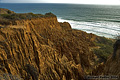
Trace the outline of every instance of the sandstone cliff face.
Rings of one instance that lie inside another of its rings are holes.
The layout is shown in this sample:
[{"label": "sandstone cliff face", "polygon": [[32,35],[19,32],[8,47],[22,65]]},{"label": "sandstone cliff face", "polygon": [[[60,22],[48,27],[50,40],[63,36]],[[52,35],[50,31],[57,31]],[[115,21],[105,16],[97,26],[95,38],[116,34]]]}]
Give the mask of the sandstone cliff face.
[{"label": "sandstone cliff face", "polygon": [[67,23],[60,23],[58,22],[56,17],[48,17],[44,18],[40,18],[27,20],[17,20],[13,23],[12,21],[10,25],[1,25],[7,27],[0,28],[0,73],[0,78],[5,78],[4,74],[5,76],[6,74],[7,80],[11,79],[11,75],[12,75],[12,79],[17,78],[27,80],[39,80],[37,79],[44,80],[72,80],[70,79],[79,80],[83,80],[84,76],[87,72],[87,70],[91,69],[91,65],[90,62],[92,55],[89,50],[89,47],[93,47],[94,45],[92,41],[94,40],[95,35],[86,33],[78,30],[72,30],[69,24]]},{"label": "sandstone cliff face", "polygon": [[[31,13],[25,14],[12,14],[12,12],[10,13],[13,15],[2,15],[0,18],[0,79],[15,80],[13,79],[30,80],[85,80],[84,77],[86,75],[96,74],[99,75],[103,73],[103,70],[105,65],[101,63],[100,65],[96,64],[98,61],[96,54],[94,54],[93,50],[101,47],[95,45],[95,42],[100,43],[104,42],[103,41],[107,42],[105,38],[101,38],[92,34],[88,34],[85,32],[78,30],[71,29],[71,28],[70,24],[66,22],[62,23],[59,23],[56,16],[50,13],[48,13],[44,16],[39,14],[39,16],[40,17],[36,17],[37,15]],[[109,61],[107,66],[106,64],[106,74],[109,65]],[[5,12],[8,10],[5,10],[4,14],[9,14]],[[99,72],[96,70],[101,69]],[[23,19],[23,16],[27,18]],[[20,18],[18,17],[21,16]]]}]

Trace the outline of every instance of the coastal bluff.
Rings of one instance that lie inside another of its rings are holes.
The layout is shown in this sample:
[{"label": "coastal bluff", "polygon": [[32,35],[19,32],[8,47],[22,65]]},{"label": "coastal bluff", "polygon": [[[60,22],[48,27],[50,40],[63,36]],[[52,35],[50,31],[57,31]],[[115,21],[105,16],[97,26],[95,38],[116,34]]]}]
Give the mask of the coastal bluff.
[{"label": "coastal bluff", "polygon": [[[54,14],[50,13],[48,13],[44,14],[46,15],[29,13],[19,14],[12,11],[8,14],[9,11],[5,9],[0,9],[5,11],[0,15],[0,79],[15,80],[13,79],[24,80],[88,80],[86,79],[85,79],[85,75],[89,75],[92,74],[92,70],[100,63],[106,61],[106,57],[102,57],[98,54],[95,54],[94,49],[100,49],[101,44],[105,43],[107,46],[110,42],[112,46],[112,40],[94,35],[95,34],[89,34],[80,30],[76,30],[71,28],[70,24],[67,22],[59,22],[58,23],[57,18]],[[109,56],[111,53],[113,52],[109,52]],[[102,41],[106,41],[106,43],[105,42]]]}]

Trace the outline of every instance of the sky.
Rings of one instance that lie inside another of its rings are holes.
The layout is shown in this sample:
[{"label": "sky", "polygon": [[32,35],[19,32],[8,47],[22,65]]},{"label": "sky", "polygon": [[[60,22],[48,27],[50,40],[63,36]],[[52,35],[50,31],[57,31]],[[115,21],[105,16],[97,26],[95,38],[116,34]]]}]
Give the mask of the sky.
[{"label": "sky", "polygon": [[0,0],[1,3],[71,3],[75,4],[73,3],[78,4],[100,4],[113,5],[120,5],[120,0]]}]

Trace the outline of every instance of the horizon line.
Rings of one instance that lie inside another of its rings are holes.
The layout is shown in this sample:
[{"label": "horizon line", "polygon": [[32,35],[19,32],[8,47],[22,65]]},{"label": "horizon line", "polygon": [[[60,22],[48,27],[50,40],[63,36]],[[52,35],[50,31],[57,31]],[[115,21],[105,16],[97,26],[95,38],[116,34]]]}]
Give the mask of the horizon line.
[{"label": "horizon line", "polygon": [[120,6],[120,4],[95,4],[83,3],[44,3],[40,2],[42,3],[34,2],[35,3],[29,2],[19,2],[21,3],[15,2],[0,2],[2,5],[2,3],[11,4],[73,4],[80,5],[78,4],[83,5],[104,5],[108,6],[106,5],[110,6],[108,5],[115,6]]}]

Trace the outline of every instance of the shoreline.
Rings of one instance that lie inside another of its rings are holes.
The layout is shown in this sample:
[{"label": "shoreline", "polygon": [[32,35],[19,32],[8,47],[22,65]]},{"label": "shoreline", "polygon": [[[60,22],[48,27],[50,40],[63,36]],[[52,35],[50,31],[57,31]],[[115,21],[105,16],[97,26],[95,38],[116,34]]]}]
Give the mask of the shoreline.
[{"label": "shoreline", "polygon": [[[115,30],[108,27],[107,29],[106,27],[99,26],[100,24],[98,26],[97,21],[95,25],[95,22],[85,22],[85,21],[81,21],[81,22],[73,21],[73,20],[66,20],[58,17],[58,22],[69,22],[72,28],[73,29],[81,30],[87,32],[87,33],[91,33],[97,35],[97,36],[106,37],[107,38],[115,39],[115,38],[119,33],[114,33],[114,34],[113,33],[111,35],[110,32],[112,32],[113,31],[114,32],[115,31],[115,32],[120,30]],[[102,31],[110,30],[109,32],[102,32]],[[96,31],[101,29],[101,31]],[[92,23],[94,23],[93,25]],[[97,27],[99,28],[97,29]],[[96,28],[97,30],[95,30]],[[88,23],[88,24],[87,23]]]}]

